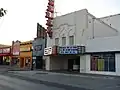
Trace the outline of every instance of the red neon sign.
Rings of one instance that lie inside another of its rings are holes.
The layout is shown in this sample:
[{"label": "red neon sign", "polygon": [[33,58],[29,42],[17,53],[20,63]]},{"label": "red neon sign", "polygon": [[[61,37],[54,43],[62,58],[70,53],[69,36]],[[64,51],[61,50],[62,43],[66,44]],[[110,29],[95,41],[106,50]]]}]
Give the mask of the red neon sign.
[{"label": "red neon sign", "polygon": [[47,18],[46,22],[47,20],[46,24],[47,26],[46,33],[50,36],[48,37],[52,38],[52,29],[53,25],[52,21],[53,23],[54,13],[54,0],[48,0],[48,5],[46,10],[46,14],[45,18]]}]

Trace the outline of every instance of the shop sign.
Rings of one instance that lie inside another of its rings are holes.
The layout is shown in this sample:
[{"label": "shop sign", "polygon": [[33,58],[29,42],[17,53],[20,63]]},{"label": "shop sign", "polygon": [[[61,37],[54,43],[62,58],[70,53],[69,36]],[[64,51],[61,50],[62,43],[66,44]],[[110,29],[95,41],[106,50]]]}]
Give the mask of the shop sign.
[{"label": "shop sign", "polygon": [[19,55],[20,51],[20,44],[21,43],[17,42],[13,44],[13,52],[12,50],[13,54],[14,55]]},{"label": "shop sign", "polygon": [[10,53],[10,48],[4,48],[2,52],[5,53]]},{"label": "shop sign", "polygon": [[22,52],[30,51],[30,47],[21,47],[20,50]]},{"label": "shop sign", "polygon": [[46,22],[47,20],[46,26],[47,24],[47,28],[46,31],[49,37],[52,38],[53,31],[52,33],[53,24],[54,12],[54,0],[48,0],[48,4],[46,12],[46,14],[45,18],[47,18],[47,19]]},{"label": "shop sign", "polygon": [[80,54],[85,52],[85,50],[83,46],[66,46],[64,47],[59,47],[59,51],[58,49],[59,54]]},{"label": "shop sign", "polygon": [[52,47],[47,47],[49,48],[45,48],[44,51],[44,55],[51,55],[52,53]]},{"label": "shop sign", "polygon": [[34,48],[35,51],[41,51],[42,49],[42,45],[36,45]]},{"label": "shop sign", "polygon": [[78,48],[75,46],[69,46],[65,47],[59,47],[59,54],[78,54]]}]

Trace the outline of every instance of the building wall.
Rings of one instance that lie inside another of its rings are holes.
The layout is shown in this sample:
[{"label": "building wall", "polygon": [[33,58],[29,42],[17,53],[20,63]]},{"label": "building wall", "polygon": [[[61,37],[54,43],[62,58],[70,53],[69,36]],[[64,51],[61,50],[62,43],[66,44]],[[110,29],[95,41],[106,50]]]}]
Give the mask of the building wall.
[{"label": "building wall", "polygon": [[116,61],[115,65],[116,63],[116,75],[119,75],[120,77],[120,64],[119,66],[120,62],[120,54],[115,54]]},{"label": "building wall", "polygon": [[20,67],[25,67],[26,59],[26,58],[30,58],[30,63],[32,63],[32,50],[31,52],[32,45],[32,41],[28,41],[24,42],[21,42],[20,45]]},{"label": "building wall", "polygon": [[80,68],[82,68],[82,70],[80,70],[80,72],[85,73],[98,74],[111,75],[116,75],[120,76],[120,69],[119,65],[120,61],[120,54],[119,53],[117,54],[116,52],[115,57],[115,66],[116,64],[115,69],[116,67],[116,72],[112,72],[98,71],[91,71],[90,68],[91,67],[90,60],[90,55],[85,55],[80,58],[82,59],[83,57],[85,58],[81,61],[82,63],[84,59],[84,62],[86,62],[85,66],[81,65],[80,64]]},{"label": "building wall", "polygon": [[[87,73],[96,74],[111,75],[119,75],[120,77],[120,69],[119,65],[120,61],[120,54],[118,53],[119,54],[115,54],[115,63],[116,67],[115,65],[116,71],[117,72],[113,72],[99,71],[91,71],[90,69],[91,65],[90,54],[82,55],[80,57],[80,73]],[[67,69],[68,65],[67,67],[67,62],[68,60],[67,59],[69,58],[65,57],[67,58],[63,57],[51,57],[54,59],[46,59],[47,64],[46,65],[46,70],[58,70]]]},{"label": "building wall", "polygon": [[66,70],[68,67],[68,61],[66,57],[57,56],[55,57],[51,57],[51,61],[50,64],[51,70]]},{"label": "building wall", "polygon": [[107,37],[114,36],[118,35],[118,31],[102,21],[102,20],[96,18],[85,9],[71,13],[61,16],[55,18],[53,24],[53,37],[51,40],[48,36],[47,39],[47,47],[51,47],[51,46],[55,45],[55,38],[59,38],[59,46],[63,45],[62,44],[62,37],[66,37],[66,45],[69,45],[69,36],[74,36],[74,45],[84,45],[86,44],[86,40],[89,39],[101,37]]},{"label": "building wall", "polygon": [[87,40],[86,48],[86,52],[99,52],[112,51],[120,51],[120,36],[115,36],[111,37],[108,37],[98,38]]},{"label": "building wall", "polygon": [[106,23],[110,26],[116,29],[120,32],[120,24],[119,26],[120,20],[120,14],[115,14],[117,15],[112,15],[100,18],[100,19]]},{"label": "building wall", "polygon": [[81,38],[82,33],[80,32],[83,32],[83,29],[86,29],[87,25],[87,10],[85,9],[83,10],[77,11],[72,13],[57,17],[54,19],[53,28],[53,39],[50,39],[48,36],[47,41],[47,47],[55,45],[55,38],[60,38],[59,43],[60,46],[62,42],[61,39],[62,37],[66,37],[66,45],[69,45],[69,36],[74,35],[75,37],[74,41],[76,42],[74,43],[79,45],[80,44],[80,40],[79,41],[78,37]]},{"label": "building wall", "polygon": [[20,57],[32,57],[32,52],[20,52]]},{"label": "building wall", "polygon": [[101,20],[96,18],[92,15],[89,13],[88,14],[88,33],[87,31],[88,35],[88,39],[91,39],[101,37],[107,37],[114,36],[118,35],[118,31],[115,29],[111,27],[105,23]]},{"label": "building wall", "polygon": [[20,52],[20,42],[18,41],[13,41],[12,44],[12,55],[14,56],[18,56],[19,58]]},{"label": "building wall", "polygon": [[34,46],[33,52],[33,56],[43,56],[44,54],[44,50],[46,42],[45,43],[46,40],[42,38],[36,38],[32,43],[33,48]]},{"label": "building wall", "polygon": [[87,69],[86,64],[87,60],[90,60],[86,58],[88,57],[84,55],[81,55],[80,58],[80,73],[86,73],[87,71],[86,72]]},{"label": "building wall", "polygon": [[[44,58],[46,61],[46,70],[67,70],[68,68],[68,59],[73,59],[77,57],[73,55],[70,56],[63,56],[65,57],[61,56],[53,56],[55,57],[51,56],[45,56],[45,58]],[[82,63],[81,62],[81,64],[82,64]]]}]

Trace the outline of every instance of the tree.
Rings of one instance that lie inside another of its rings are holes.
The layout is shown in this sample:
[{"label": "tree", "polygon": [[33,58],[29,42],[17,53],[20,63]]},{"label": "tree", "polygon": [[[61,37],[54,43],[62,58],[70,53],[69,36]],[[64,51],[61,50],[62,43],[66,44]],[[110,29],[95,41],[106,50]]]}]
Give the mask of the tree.
[{"label": "tree", "polygon": [[2,8],[0,10],[0,17],[6,16],[4,15],[8,12]]}]

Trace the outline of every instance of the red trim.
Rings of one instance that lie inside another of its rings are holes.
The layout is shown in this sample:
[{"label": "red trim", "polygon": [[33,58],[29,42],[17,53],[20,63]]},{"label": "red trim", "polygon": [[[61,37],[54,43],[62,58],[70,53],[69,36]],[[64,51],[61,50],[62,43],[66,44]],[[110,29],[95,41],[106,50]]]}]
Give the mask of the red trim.
[{"label": "red trim", "polygon": [[4,49],[9,48],[11,49],[11,46],[7,46],[9,47],[1,47],[0,49]]},{"label": "red trim", "polygon": [[7,53],[9,54],[0,54],[0,56],[11,56],[11,54]]}]

